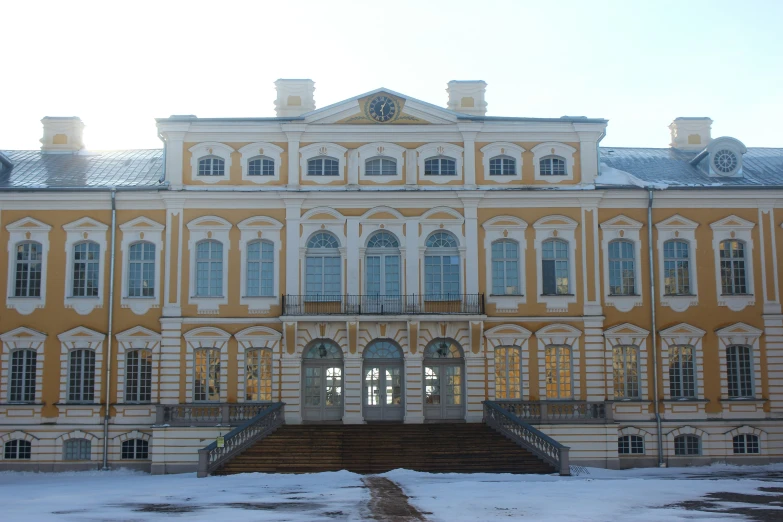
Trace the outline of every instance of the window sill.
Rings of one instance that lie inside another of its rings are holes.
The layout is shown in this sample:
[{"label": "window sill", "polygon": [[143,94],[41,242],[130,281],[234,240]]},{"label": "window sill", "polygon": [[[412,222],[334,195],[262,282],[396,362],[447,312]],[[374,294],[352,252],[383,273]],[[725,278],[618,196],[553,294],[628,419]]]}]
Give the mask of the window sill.
[{"label": "window sill", "polygon": [[695,397],[693,398],[684,398],[664,399],[663,402],[666,403],[670,403],[674,404],[681,403],[706,403],[711,402],[707,399],[700,399]]},{"label": "window sill", "polygon": [[519,309],[519,305],[526,303],[526,297],[521,294],[492,294],[487,297],[486,302],[488,304],[495,304],[497,313],[517,313]]},{"label": "window sill", "polygon": [[537,301],[546,305],[547,312],[554,313],[564,313],[568,312],[568,305],[576,302],[576,298],[575,294],[540,294]]},{"label": "window sill", "polygon": [[212,176],[198,175],[194,177],[194,180],[199,181],[210,184],[218,183],[220,181],[227,180],[231,179],[227,175],[217,176]]},{"label": "window sill", "polygon": [[197,305],[197,314],[219,314],[219,306],[227,304],[227,298],[224,296],[191,296],[189,299],[189,304],[193,304]]},{"label": "window sill", "polygon": [[720,398],[718,402],[725,403],[757,403],[759,404],[768,402],[768,399],[764,398],[746,397],[738,397],[734,398]]}]

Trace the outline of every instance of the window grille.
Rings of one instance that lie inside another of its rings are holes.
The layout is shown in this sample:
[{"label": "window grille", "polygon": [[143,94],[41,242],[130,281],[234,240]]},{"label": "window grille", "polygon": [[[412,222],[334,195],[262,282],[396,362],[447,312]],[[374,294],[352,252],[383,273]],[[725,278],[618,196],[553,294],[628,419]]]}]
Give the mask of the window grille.
[{"label": "window grille", "polygon": [[247,351],[246,358],[246,383],[245,392],[247,401],[272,401],[272,352],[268,349],[252,349]]},{"label": "window grille", "polygon": [[274,244],[269,241],[263,240],[250,242],[247,246],[247,260],[246,295],[250,297],[267,296],[274,296]]},{"label": "window grille", "polygon": [[669,363],[670,397],[674,399],[696,398],[694,348],[689,345],[677,345],[669,347]]},{"label": "window grille", "polygon": [[213,401],[215,402],[220,401],[220,374],[221,370],[220,351],[216,349],[199,349],[194,352],[194,401],[198,402]]},{"label": "window grille", "polygon": [[521,348],[514,346],[502,346],[495,348],[494,352],[495,370],[495,396],[497,400],[509,399],[521,400]]},{"label": "window grille", "polygon": [[553,156],[549,156],[541,159],[539,164],[540,168],[540,175],[545,176],[566,176],[567,174],[565,160],[559,157]]},{"label": "window grille", "polygon": [[4,448],[4,458],[7,460],[27,460],[31,459],[31,444],[29,441],[18,439],[6,441]]},{"label": "window grille", "polygon": [[733,454],[760,454],[760,448],[758,436],[751,434],[739,434],[741,435],[734,436],[732,441],[733,445]]},{"label": "window grille", "polygon": [[720,254],[721,286],[723,295],[739,295],[748,293],[747,284],[745,249],[745,245],[742,241],[736,240],[727,240],[720,243]]},{"label": "window grille", "polygon": [[308,176],[339,176],[339,164],[338,160],[331,158],[317,158],[308,160]]},{"label": "window grille", "polygon": [[397,173],[397,168],[396,161],[392,159],[382,158],[374,158],[366,161],[365,166],[365,175],[370,176],[395,176]]},{"label": "window grille", "polygon": [[622,345],[613,347],[613,355],[614,399],[636,399],[640,397],[639,373],[638,347],[634,346],[629,346]]},{"label": "window grille", "polygon": [[87,460],[91,460],[91,441],[84,439],[69,439],[63,443],[63,459],[67,461]]},{"label": "window grille", "polygon": [[460,257],[457,240],[453,235],[447,232],[435,232],[429,236],[426,242],[425,261],[425,300],[447,300],[460,294]]},{"label": "window grille", "polygon": [[223,294],[223,246],[221,242],[214,240],[205,240],[198,243],[196,247],[196,296],[201,297],[221,297]]},{"label": "window grille", "polygon": [[516,175],[516,162],[514,159],[507,156],[500,156],[490,159],[489,165],[489,173],[491,176],[498,175]]},{"label": "window grille", "polygon": [[144,460],[149,459],[149,445],[148,441],[141,439],[130,439],[122,442],[121,457],[124,460]]},{"label": "window grille", "polygon": [[546,381],[546,393],[548,399],[570,399],[573,397],[572,384],[572,371],[571,348],[567,346],[555,345],[546,346],[545,355]]},{"label": "window grille", "polygon": [[643,437],[636,435],[626,435],[618,437],[618,454],[623,455],[637,455],[645,453],[644,446],[644,441]]},{"label": "window grille", "polygon": [[274,161],[265,157],[257,157],[248,161],[248,176],[274,176],[275,172],[275,168]]},{"label": "window grille", "polygon": [[426,175],[441,176],[456,176],[456,163],[453,159],[442,157],[437,157],[433,158],[425,159],[425,165],[424,174]]},{"label": "window grille", "polygon": [[198,176],[225,176],[225,161],[220,158],[210,156],[199,160]]}]

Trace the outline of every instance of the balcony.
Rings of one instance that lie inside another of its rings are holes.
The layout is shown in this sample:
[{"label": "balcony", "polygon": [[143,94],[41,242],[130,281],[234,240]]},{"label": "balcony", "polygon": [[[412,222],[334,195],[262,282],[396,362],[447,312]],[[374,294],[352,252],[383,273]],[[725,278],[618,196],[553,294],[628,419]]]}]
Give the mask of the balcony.
[{"label": "balcony", "polygon": [[284,295],[282,304],[283,316],[359,315],[450,315],[454,314],[471,315],[484,315],[484,294],[431,294],[423,295],[411,294],[390,296],[370,295]]},{"label": "balcony", "polygon": [[523,401],[509,400],[498,400],[493,402],[504,410],[532,424],[583,424],[595,423],[600,424],[613,422],[613,415],[611,402],[592,402],[576,400]]}]

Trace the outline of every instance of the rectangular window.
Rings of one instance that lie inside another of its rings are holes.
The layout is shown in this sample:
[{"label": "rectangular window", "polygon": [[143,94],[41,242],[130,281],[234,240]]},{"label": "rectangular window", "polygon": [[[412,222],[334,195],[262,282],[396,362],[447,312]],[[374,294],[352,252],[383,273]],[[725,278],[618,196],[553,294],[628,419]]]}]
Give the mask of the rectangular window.
[{"label": "rectangular window", "polygon": [[638,353],[638,348],[635,346],[616,346],[613,348],[614,392],[614,399],[634,399],[639,398],[640,394],[639,386]]},{"label": "rectangular window", "polygon": [[40,243],[32,242],[27,242],[16,245],[16,261],[15,284],[14,297],[41,297],[42,258],[42,247]]},{"label": "rectangular window", "polygon": [[83,460],[91,460],[91,441],[84,439],[71,439],[64,442],[63,447],[63,459],[68,461]]},{"label": "rectangular window", "polygon": [[90,241],[76,244],[73,251],[73,278],[72,297],[98,297],[99,280],[100,246],[96,243]]},{"label": "rectangular window", "polygon": [[625,436],[618,437],[618,452],[620,455],[639,454],[644,454],[644,440],[641,436],[635,435],[627,435]]},{"label": "rectangular window", "polygon": [[492,295],[521,295],[519,284],[519,269],[518,260],[519,256],[518,245],[515,241],[505,240],[501,240],[493,243],[491,248],[492,266]]},{"label": "rectangular window", "polygon": [[495,398],[501,400],[506,399],[521,399],[521,351],[519,347],[496,347],[495,352]]},{"label": "rectangular window", "polygon": [[553,345],[546,347],[545,357],[546,379],[546,391],[548,399],[572,399],[572,385],[571,349],[567,346],[557,346]]},{"label": "rectangular window", "polygon": [[257,241],[247,244],[247,296],[253,297],[264,296],[269,297],[274,295],[274,245],[268,241]]},{"label": "rectangular window", "polygon": [[728,387],[728,394],[729,398],[751,398],[754,396],[753,389],[753,372],[752,368],[753,362],[750,346],[731,345],[726,348]]},{"label": "rectangular window", "polygon": [[255,349],[247,351],[246,386],[246,401],[272,401],[272,355],[271,350],[265,349]]},{"label": "rectangular window", "polygon": [[129,262],[128,297],[155,297],[155,245],[148,242],[142,242],[131,245],[129,251]]},{"label": "rectangular window", "polygon": [[196,261],[196,296],[201,297],[221,297],[223,294],[222,290],[223,276],[223,245],[218,241],[208,240],[197,243]]},{"label": "rectangular window", "polygon": [[670,397],[674,399],[696,398],[695,375],[694,348],[688,345],[669,346],[669,367],[670,389]]},{"label": "rectangular window", "polygon": [[35,402],[36,370],[37,354],[34,350],[25,349],[13,351],[11,357],[10,386],[9,402]]},{"label": "rectangular window", "polygon": [[629,241],[612,241],[609,245],[609,279],[610,289],[609,293],[612,295],[635,295],[635,273],[634,244]]},{"label": "rectangular window", "polygon": [[425,294],[428,299],[433,300],[455,298],[459,296],[460,289],[459,272],[459,256],[444,255],[442,256],[425,256]]},{"label": "rectangular window", "polygon": [[132,350],[127,352],[126,363],[125,402],[136,402],[143,403],[151,401],[152,371],[152,354],[150,350]]},{"label": "rectangular window", "polygon": [[565,241],[557,240],[546,240],[542,246],[542,291],[543,295],[565,295],[569,294],[569,276],[568,245]]},{"label": "rectangular window", "polygon": [[691,295],[690,282],[689,243],[683,240],[669,240],[664,243],[664,290],[666,295]]},{"label": "rectangular window", "polygon": [[69,364],[68,401],[77,403],[84,402],[94,402],[95,368],[95,351],[86,349],[76,349],[69,352]]},{"label": "rectangular window", "polygon": [[213,349],[198,349],[194,355],[195,359],[194,364],[194,401],[200,402],[209,401],[214,401],[216,402],[220,400],[220,354],[219,350]]},{"label": "rectangular window", "polygon": [[720,257],[721,279],[722,294],[727,295],[738,295],[747,294],[746,275],[745,244],[741,241],[735,240],[720,242]]}]

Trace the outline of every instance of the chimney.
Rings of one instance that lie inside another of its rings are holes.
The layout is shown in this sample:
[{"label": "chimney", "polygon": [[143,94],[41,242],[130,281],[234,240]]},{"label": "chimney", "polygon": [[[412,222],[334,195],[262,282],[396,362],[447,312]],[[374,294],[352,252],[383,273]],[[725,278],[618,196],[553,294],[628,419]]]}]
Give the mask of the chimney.
[{"label": "chimney", "polygon": [[485,92],[487,84],[483,81],[459,81],[453,80],[448,83],[447,91],[449,96],[448,109],[458,112],[475,116],[484,116],[486,112]]},{"label": "chimney", "polygon": [[677,117],[669,126],[671,133],[671,147],[682,150],[702,150],[711,142],[711,125],[714,121],[707,117]]},{"label": "chimney", "polygon": [[44,134],[40,141],[42,144],[41,149],[43,153],[75,153],[84,148],[82,134],[84,125],[79,117],[52,117],[46,116],[41,121],[44,128]]},{"label": "chimney", "polygon": [[275,83],[277,94],[277,98],[275,102],[276,117],[295,117],[311,111],[315,109],[314,94],[314,82],[309,79],[278,79]]}]

